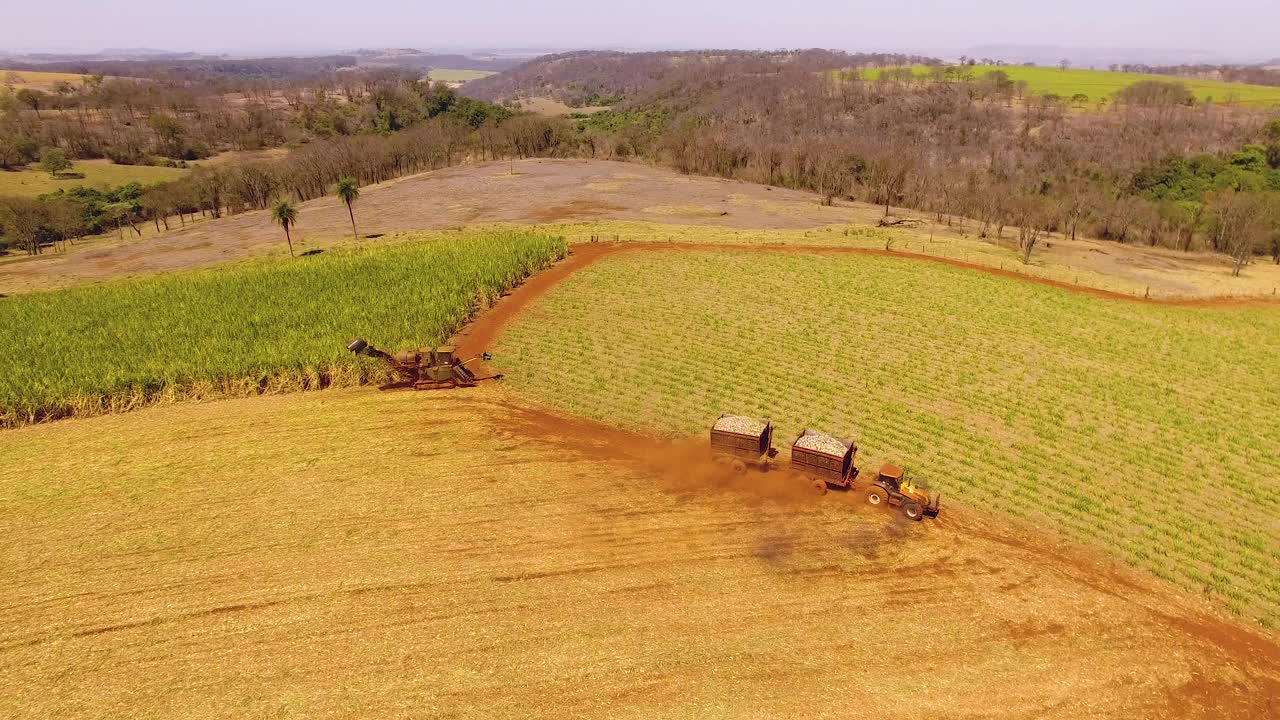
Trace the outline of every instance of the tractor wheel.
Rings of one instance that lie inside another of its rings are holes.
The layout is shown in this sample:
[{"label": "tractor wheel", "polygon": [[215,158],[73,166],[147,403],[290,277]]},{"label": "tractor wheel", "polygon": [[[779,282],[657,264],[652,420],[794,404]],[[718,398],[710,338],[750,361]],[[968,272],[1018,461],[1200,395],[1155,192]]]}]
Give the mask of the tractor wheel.
[{"label": "tractor wheel", "polygon": [[816,494],[820,496],[826,494],[828,490],[827,483],[820,479],[814,479],[811,484]]},{"label": "tractor wheel", "polygon": [[871,487],[866,494],[867,503],[873,506],[879,506],[885,503],[886,497],[884,490],[878,487]]},{"label": "tractor wheel", "polygon": [[922,510],[920,505],[914,501],[908,501],[903,504],[902,509],[903,514],[909,519],[915,521],[919,521],[922,517]]},{"label": "tractor wheel", "polygon": [[737,460],[735,459],[732,463],[732,468],[734,473],[739,474],[745,474],[747,468],[745,464],[742,460]]}]

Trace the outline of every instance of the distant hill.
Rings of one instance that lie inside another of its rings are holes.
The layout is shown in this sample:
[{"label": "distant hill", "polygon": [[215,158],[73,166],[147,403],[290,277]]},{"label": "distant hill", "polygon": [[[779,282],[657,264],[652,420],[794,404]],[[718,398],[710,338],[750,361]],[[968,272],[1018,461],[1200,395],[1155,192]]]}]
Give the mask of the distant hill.
[{"label": "distant hill", "polygon": [[382,49],[359,49],[346,54],[354,56],[360,66],[372,66],[403,67],[421,70],[444,69],[481,71],[495,73],[510,69],[523,62],[528,58],[516,57],[480,57],[464,54],[437,54],[411,48],[384,48]]},{"label": "distant hill", "polygon": [[732,72],[774,72],[779,64],[798,71],[817,71],[905,64],[939,64],[939,60],[920,56],[882,53],[872,54],[851,54],[840,51],[810,49],[787,51],[701,50],[652,52],[580,51],[541,56],[500,74],[467,82],[462,91],[465,95],[489,101],[541,97],[551,98],[573,107],[612,105],[625,98],[646,94],[658,88],[677,83],[714,84],[732,68]]},{"label": "distant hill", "polygon": [[107,48],[100,51],[99,55],[110,56],[127,56],[134,57],[178,55],[184,55],[188,53],[167,50],[148,48]]}]

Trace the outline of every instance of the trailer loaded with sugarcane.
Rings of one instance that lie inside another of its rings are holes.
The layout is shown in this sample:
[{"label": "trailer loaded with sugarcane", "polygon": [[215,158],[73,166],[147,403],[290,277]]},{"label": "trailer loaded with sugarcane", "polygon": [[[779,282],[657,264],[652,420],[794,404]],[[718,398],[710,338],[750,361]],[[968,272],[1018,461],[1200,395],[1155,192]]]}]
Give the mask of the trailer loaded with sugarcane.
[{"label": "trailer loaded with sugarcane", "polygon": [[[831,488],[860,491],[869,505],[896,507],[910,520],[919,520],[924,517],[936,517],[939,513],[940,495],[931,493],[919,482],[910,480],[902,468],[891,464],[884,464],[875,476],[859,483],[860,471],[856,466],[857,444],[851,439],[840,438],[812,429],[806,429],[793,441],[787,469],[791,481],[804,484],[818,494],[824,494]],[[740,473],[751,469],[766,472],[776,469],[774,459],[779,452],[772,446],[774,427],[770,420],[731,415],[721,415],[711,428],[710,438],[712,458]]]}]

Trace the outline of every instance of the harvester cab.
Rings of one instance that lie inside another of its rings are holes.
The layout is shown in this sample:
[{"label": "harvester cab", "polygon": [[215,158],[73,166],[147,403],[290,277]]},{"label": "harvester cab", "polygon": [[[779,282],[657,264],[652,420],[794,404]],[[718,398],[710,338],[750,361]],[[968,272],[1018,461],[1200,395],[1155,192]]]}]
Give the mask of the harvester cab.
[{"label": "harvester cab", "polygon": [[910,520],[920,520],[923,516],[935,517],[939,514],[940,494],[932,495],[918,484],[914,484],[907,478],[903,469],[895,465],[885,464],[880,469],[876,479],[866,493],[867,503],[876,506],[886,504],[892,507],[900,507],[904,515]]},{"label": "harvester cab", "polygon": [[488,360],[492,357],[486,352],[465,360],[458,359],[455,346],[440,346],[415,350],[404,350],[392,355],[374,347],[360,337],[348,345],[348,349],[357,354],[379,359],[388,364],[399,378],[417,390],[451,387],[473,387],[479,379],[495,379],[502,376],[496,375],[479,378],[466,365],[478,359]]}]

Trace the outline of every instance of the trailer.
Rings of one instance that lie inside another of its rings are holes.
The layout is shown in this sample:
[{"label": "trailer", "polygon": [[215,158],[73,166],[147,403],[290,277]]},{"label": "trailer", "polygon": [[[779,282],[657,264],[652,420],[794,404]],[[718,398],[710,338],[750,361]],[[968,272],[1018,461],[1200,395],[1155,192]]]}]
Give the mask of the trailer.
[{"label": "trailer", "polygon": [[777,450],[772,447],[773,427],[770,420],[722,414],[712,427],[710,433],[710,447],[713,460],[729,465],[738,473],[744,472],[750,467],[767,472],[771,461],[777,454]]},{"label": "trailer", "polygon": [[811,429],[806,429],[796,439],[791,447],[790,469],[802,481],[807,483],[819,494],[824,494],[829,487],[847,489],[852,486],[859,473],[855,463],[857,448],[852,440],[839,438]]}]

